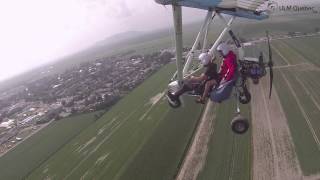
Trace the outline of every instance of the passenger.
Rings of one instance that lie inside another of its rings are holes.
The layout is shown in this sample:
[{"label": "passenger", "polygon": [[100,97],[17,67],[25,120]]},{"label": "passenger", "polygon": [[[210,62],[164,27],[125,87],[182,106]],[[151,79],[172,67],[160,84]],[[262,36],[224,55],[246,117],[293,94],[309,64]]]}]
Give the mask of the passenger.
[{"label": "passenger", "polygon": [[220,83],[221,84],[225,82],[227,82],[234,79],[235,74],[237,70],[237,58],[233,51],[231,49],[229,45],[225,43],[221,43],[217,48],[217,50],[222,57],[223,57],[223,61],[219,71]]}]

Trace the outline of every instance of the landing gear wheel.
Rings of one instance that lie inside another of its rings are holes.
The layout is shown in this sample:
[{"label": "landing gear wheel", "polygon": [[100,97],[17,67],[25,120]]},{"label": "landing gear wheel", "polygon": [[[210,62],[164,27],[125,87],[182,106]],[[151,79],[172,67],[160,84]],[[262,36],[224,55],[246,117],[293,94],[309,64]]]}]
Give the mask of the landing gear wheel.
[{"label": "landing gear wheel", "polygon": [[168,99],[168,102],[169,106],[175,109],[180,107],[181,106],[181,102],[180,99],[176,100],[177,101],[172,101]]},{"label": "landing gear wheel", "polygon": [[242,104],[248,104],[251,100],[251,95],[249,91],[248,91],[246,87],[244,87],[243,90],[243,92],[240,92],[239,97],[239,102]]},{"label": "landing gear wheel", "polygon": [[170,107],[175,108],[175,109],[180,107],[181,105],[181,103],[179,99],[178,101],[177,101],[174,103],[173,103],[169,101],[168,102]]},{"label": "landing gear wheel", "polygon": [[247,119],[239,115],[237,116],[232,120],[231,125],[232,131],[237,134],[244,134],[249,128],[249,123]]}]

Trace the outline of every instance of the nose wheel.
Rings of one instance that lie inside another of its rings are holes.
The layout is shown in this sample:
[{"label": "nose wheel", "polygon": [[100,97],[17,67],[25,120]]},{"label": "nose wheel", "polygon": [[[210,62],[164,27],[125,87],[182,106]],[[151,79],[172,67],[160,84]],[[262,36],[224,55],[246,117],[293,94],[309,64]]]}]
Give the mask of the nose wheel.
[{"label": "nose wheel", "polygon": [[249,121],[245,118],[240,115],[235,116],[231,122],[231,127],[233,132],[237,134],[242,134],[246,133],[249,128]]},{"label": "nose wheel", "polygon": [[181,99],[180,101],[179,97],[174,97],[170,91],[168,91],[166,96],[167,96],[168,103],[171,108],[175,108],[175,109],[180,107],[181,105]]},{"label": "nose wheel", "polygon": [[[250,102],[251,98],[250,92],[248,90],[244,82],[242,82],[241,86],[236,88],[236,93],[235,95],[237,103],[236,106],[236,116],[232,119],[231,124],[231,128],[234,133],[239,134],[243,134],[247,132],[249,128],[250,125],[248,119],[244,118],[246,117],[241,116],[240,107],[240,103],[243,104],[247,104]],[[240,90],[241,88],[242,90],[242,91]]]},{"label": "nose wheel", "polygon": [[168,103],[170,107],[175,109],[180,107],[181,105],[181,101],[180,100],[172,101],[168,99]]}]

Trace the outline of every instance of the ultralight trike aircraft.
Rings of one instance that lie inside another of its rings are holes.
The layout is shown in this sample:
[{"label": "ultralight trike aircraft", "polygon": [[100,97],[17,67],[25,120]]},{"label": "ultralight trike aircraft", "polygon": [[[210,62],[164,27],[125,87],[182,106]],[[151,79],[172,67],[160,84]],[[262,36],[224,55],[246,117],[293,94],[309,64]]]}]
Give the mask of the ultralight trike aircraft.
[{"label": "ultralight trike aircraft", "polygon": [[[264,77],[267,73],[267,69],[269,69],[270,81],[269,98],[271,98],[273,75],[273,69],[272,52],[270,44],[270,37],[267,30],[265,40],[268,45],[268,62],[264,61],[262,52],[258,57],[245,57],[243,46],[244,46],[245,42],[240,42],[233,32],[231,26],[236,17],[258,20],[263,20],[268,18],[277,7],[278,5],[276,1],[264,0],[154,0],[158,3],[164,5],[172,5],[173,13],[175,36],[176,62],[177,70],[168,86],[168,91],[173,94],[180,88],[184,78],[186,78],[197,72],[201,69],[201,65],[198,69],[191,69],[191,65],[193,62],[200,41],[202,41],[202,48],[201,52],[207,52],[213,57],[215,57],[215,50],[222,41],[225,35],[229,34],[232,40],[232,44],[237,54],[237,71],[235,76],[232,80],[216,85],[211,91],[209,96],[211,101],[220,103],[230,98],[232,93],[235,92],[236,102],[237,102],[236,111],[236,115],[231,122],[231,129],[238,134],[243,134],[249,129],[249,121],[241,115],[240,108],[240,103],[247,104],[251,101],[251,96],[247,86],[247,79],[252,79],[253,84],[258,84],[260,78]],[[190,51],[186,57],[186,61],[183,62],[182,24],[182,6],[206,10],[207,14],[194,43]],[[210,49],[207,49],[209,28],[212,21],[215,17],[219,17],[224,23],[224,28],[221,33],[215,41]],[[179,99],[175,101],[168,100],[169,104],[172,108],[177,108],[181,106],[181,101]],[[188,94],[191,95],[196,96],[201,94],[203,90],[201,88]],[[232,16],[229,18],[225,15]]]}]

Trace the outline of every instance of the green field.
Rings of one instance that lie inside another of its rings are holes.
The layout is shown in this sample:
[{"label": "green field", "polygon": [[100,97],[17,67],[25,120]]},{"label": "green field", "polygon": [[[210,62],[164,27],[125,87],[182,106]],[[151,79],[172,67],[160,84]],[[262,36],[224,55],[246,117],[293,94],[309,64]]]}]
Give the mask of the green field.
[{"label": "green field", "polygon": [[55,153],[60,150],[63,146],[71,141],[75,137],[84,129],[94,123],[95,119],[94,115],[100,112],[96,112],[64,119],[60,121],[55,121],[31,137],[24,141],[15,148],[0,158],[0,167],[1,171],[0,175],[0,179],[21,179],[30,173],[48,159]]},{"label": "green field", "polygon": [[177,172],[180,163],[202,110],[202,106],[198,106],[189,99],[186,99],[185,107],[178,110],[169,109],[165,99],[159,98],[157,104],[152,104],[151,99],[163,91],[167,84],[169,78],[174,70],[172,63],[153,76],[114,106],[111,110],[66,145],[36,169],[30,173],[27,179],[42,179],[46,178],[61,179],[91,179],[95,178],[106,179],[169,179],[174,177]]},{"label": "green field", "polygon": [[[320,53],[319,49],[320,37],[307,37],[305,38],[279,40],[275,40],[271,42],[273,53],[274,64],[275,68],[274,81],[275,88],[280,98],[281,104],[286,115],[293,142],[297,156],[303,175],[308,176],[320,173],[320,146],[319,142],[320,134],[320,125],[319,121],[320,111],[320,98],[319,94],[320,82],[319,78],[320,76],[319,70],[320,64]],[[246,27],[249,33],[254,30],[253,35],[260,34],[255,32],[262,28],[266,30],[270,30],[272,35],[280,34],[284,34],[289,31],[312,32],[319,20],[314,19],[309,21],[297,21],[293,23],[280,24],[272,26],[260,26],[256,29],[250,31],[250,26]],[[267,61],[268,52],[266,44],[260,44],[250,49],[246,50],[248,54],[257,56],[258,52],[263,51]]]},{"label": "green field", "polygon": [[297,53],[298,53],[298,57],[304,61],[310,63],[311,63],[319,67],[320,67],[320,54],[319,47],[320,37],[307,37],[309,38],[299,39],[285,40],[284,43],[286,43],[291,49]]},{"label": "green field", "polygon": [[[295,150],[303,175],[308,176],[319,174],[320,170],[320,146],[319,142],[320,134],[320,124],[319,120],[320,112],[320,79],[319,81],[320,73],[319,69],[320,65],[320,53],[319,49],[320,39],[317,35],[316,37],[310,37],[293,39],[279,40],[275,40],[271,42],[273,53],[274,65],[276,68],[274,76],[274,82],[275,88],[280,98],[281,104],[286,115]],[[244,25],[239,34],[250,37],[263,36],[264,31],[269,30],[271,35],[284,34],[291,31],[302,32],[314,32],[315,27],[319,24],[319,19],[297,20],[291,20],[285,23],[278,22],[262,22],[258,25],[253,23]],[[258,56],[260,51],[264,52],[266,61],[268,61],[268,50],[265,43],[259,44],[254,47],[245,49],[248,56]],[[223,165],[227,170],[223,170],[225,177],[220,179],[229,179],[230,169],[227,165]],[[220,172],[216,177],[222,176]],[[230,175],[231,179],[234,177]]]},{"label": "green field", "polygon": [[[320,171],[320,152],[318,147],[314,139],[305,117],[292,93],[289,89],[288,85],[284,79],[285,74],[279,71],[276,71],[275,76],[277,77],[277,81],[275,81],[275,86],[279,95],[281,102],[283,108],[286,114],[288,121],[288,123],[294,143],[296,152],[302,169],[305,175],[310,175],[316,173]],[[307,104],[303,104],[303,109],[305,112],[308,108]],[[302,98],[308,100],[307,96]]]},{"label": "green field", "polygon": [[[314,45],[317,40],[320,44],[320,38],[305,38],[301,40],[293,39],[277,42],[277,43],[283,45],[278,47],[283,57],[287,59],[295,59],[295,64],[301,64],[301,66],[290,67],[276,70],[275,75],[276,79],[275,82],[275,86],[280,98],[282,106],[287,116],[289,126],[294,143],[296,152],[304,175],[313,175],[320,172],[320,145],[318,141],[320,134],[320,125],[319,121],[320,111],[320,98],[318,90],[320,86],[319,73],[318,65],[316,63],[320,58],[316,59],[310,57],[319,55],[320,53],[315,51],[315,47]],[[306,66],[300,63],[307,63]]]},{"label": "green field", "polygon": [[[234,117],[236,108],[234,98],[221,104],[217,104],[216,117],[214,120],[214,129],[210,139],[208,153],[204,168],[203,168],[198,177],[198,179],[204,180],[211,179],[228,179],[247,180],[251,178],[251,137],[251,129],[246,134],[242,135],[237,135],[232,132],[230,124],[233,117]],[[249,106],[244,106],[240,109],[242,110],[242,115],[246,117],[250,117]]]},{"label": "green field", "polygon": [[174,64],[169,64],[154,75],[128,95],[121,100],[108,112],[98,120],[94,121],[94,114],[85,114],[68,119],[64,119],[53,123],[25,141],[0,159],[1,174],[0,179],[43,179],[47,178],[58,179],[90,179],[94,178],[109,179],[172,179],[176,174],[180,165],[204,106],[196,105],[192,98],[184,98],[185,106],[177,110],[170,108],[162,94],[175,69]]}]

